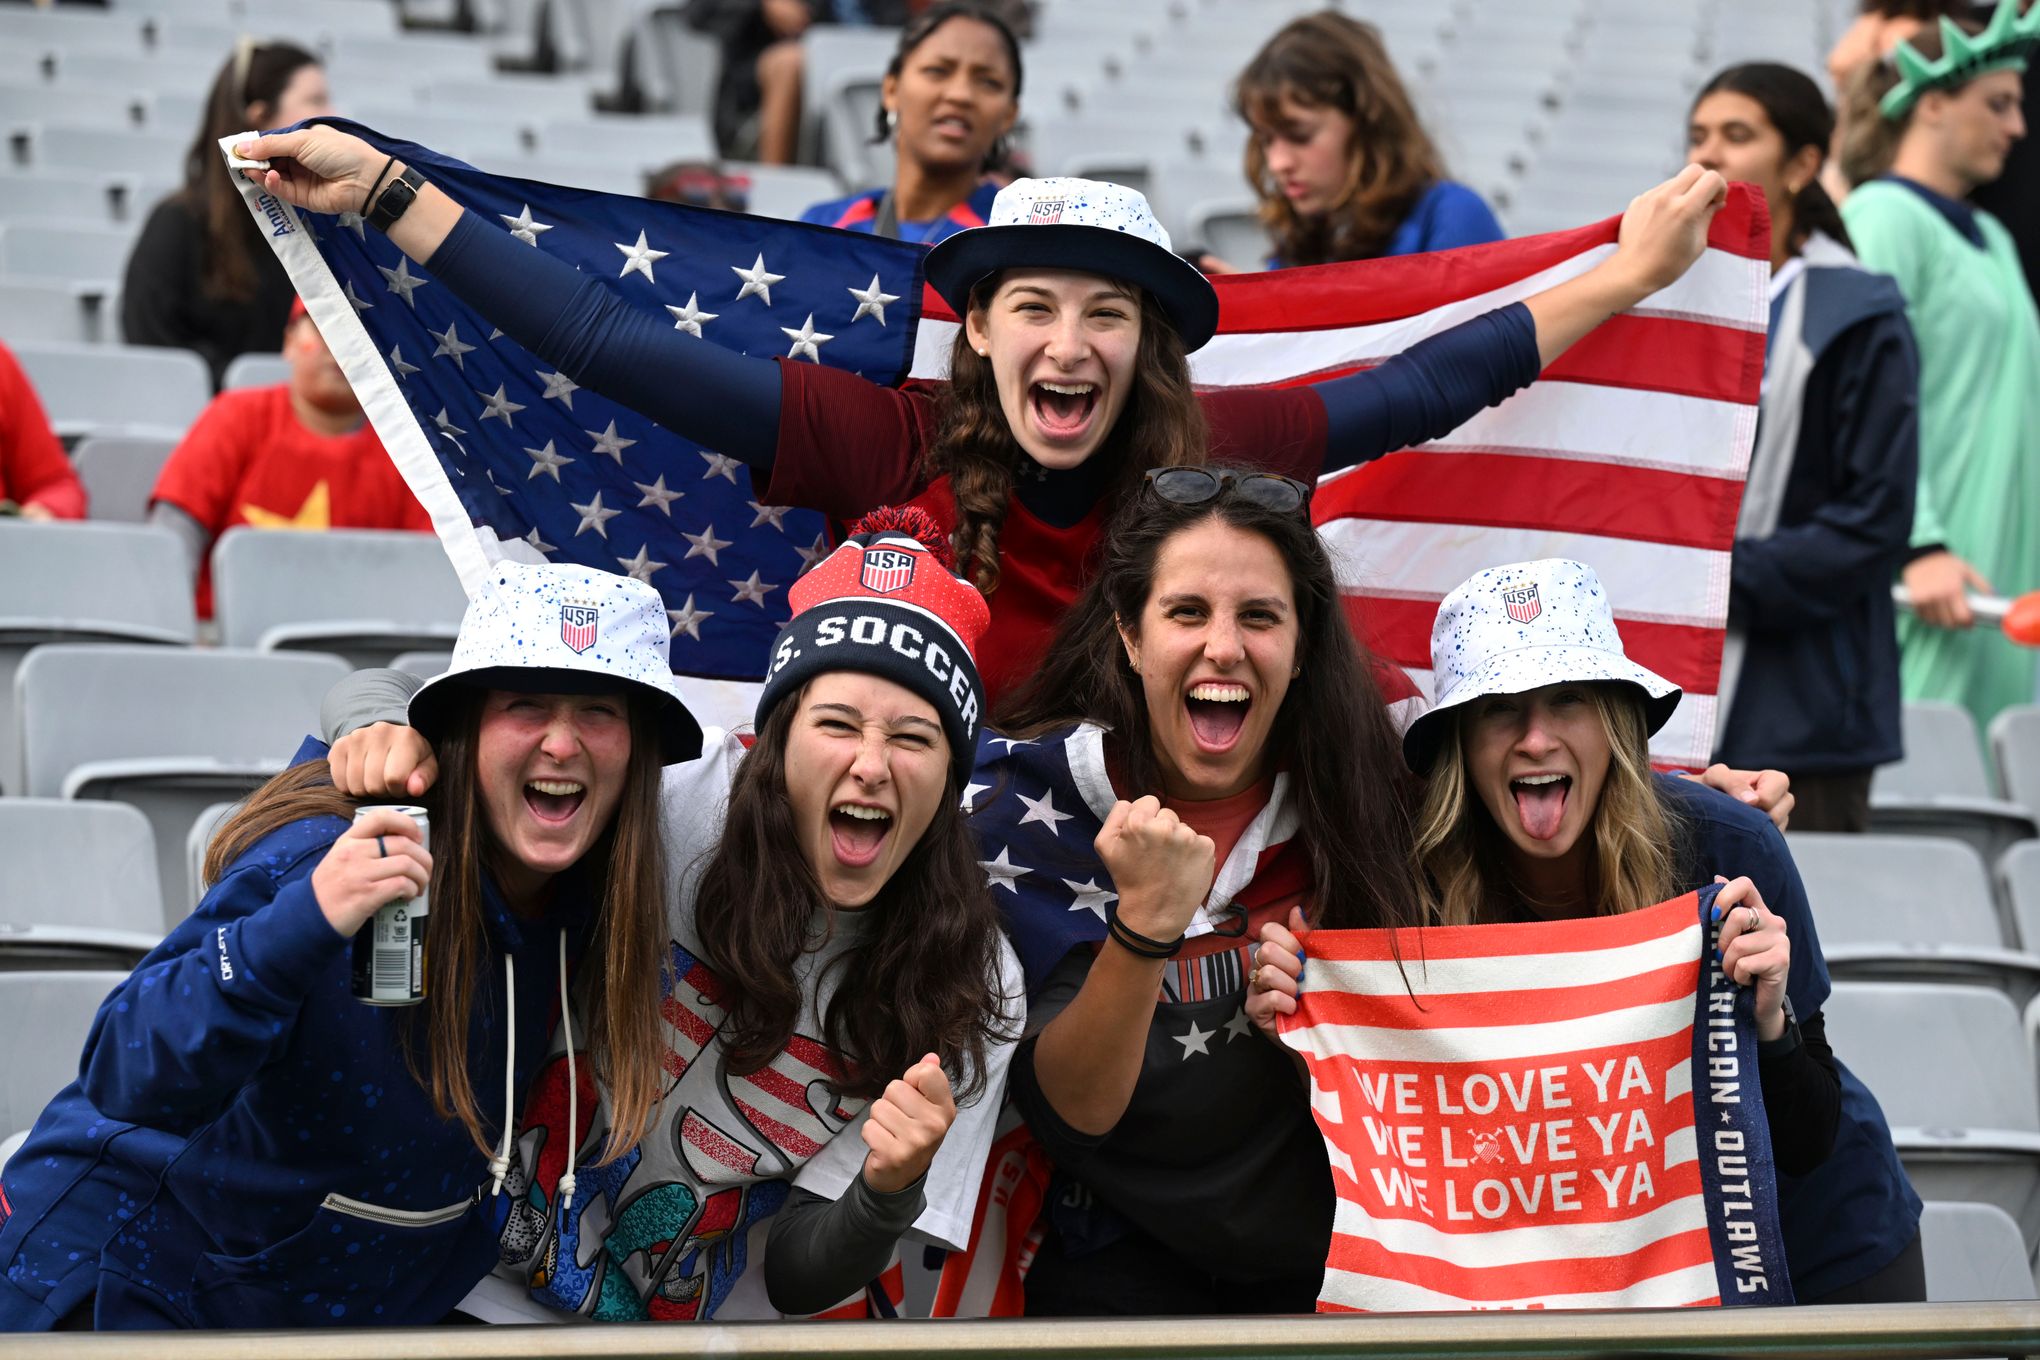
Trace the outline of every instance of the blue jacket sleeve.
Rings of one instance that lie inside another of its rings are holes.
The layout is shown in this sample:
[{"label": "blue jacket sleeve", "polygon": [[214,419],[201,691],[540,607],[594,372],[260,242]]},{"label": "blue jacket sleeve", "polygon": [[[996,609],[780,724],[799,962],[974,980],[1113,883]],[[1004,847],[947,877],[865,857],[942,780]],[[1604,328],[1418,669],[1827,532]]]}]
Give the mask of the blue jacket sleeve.
[{"label": "blue jacket sleeve", "polygon": [[1902,314],[1887,313],[1866,321],[1835,339],[1808,382],[1797,459],[1819,460],[1812,472],[1834,489],[1802,522],[1781,527],[1765,538],[1737,538],[1731,558],[1731,609],[1737,621],[1753,628],[1779,628],[1834,619],[1861,599],[1866,583],[1881,588],[1905,556],[1913,527],[1918,458],[1918,359],[1911,331]]},{"label": "blue jacket sleeve", "polygon": [[197,1128],[218,1115],[269,1060],[287,1045],[299,1012],[323,975],[341,967],[347,942],[330,927],[312,892],[310,873],[344,825],[334,821],[331,834],[305,847],[297,860],[280,872],[259,845],[211,890],[194,914],[104,1002],[86,1047],[81,1074],[82,1091],[97,1109],[113,1119],[179,1132]]},{"label": "blue jacket sleeve", "polygon": [[1447,181],[1437,186],[1424,236],[1417,249],[1423,251],[1433,251],[1501,241],[1506,234],[1489,206],[1479,193],[1465,185]]},{"label": "blue jacket sleeve", "polygon": [[769,469],[778,437],[781,377],[775,360],[747,356],[679,330],[629,306],[600,280],[541,250],[534,250],[468,212],[426,264],[436,278],[508,335],[580,384],[653,420],[677,434],[754,467]]},{"label": "blue jacket sleeve", "polygon": [[1540,370],[1534,319],[1525,305],[1517,303],[1475,317],[1418,343],[1374,368],[1312,385],[1326,408],[1328,432],[1323,471],[1327,474],[1439,437],[1534,381]]}]

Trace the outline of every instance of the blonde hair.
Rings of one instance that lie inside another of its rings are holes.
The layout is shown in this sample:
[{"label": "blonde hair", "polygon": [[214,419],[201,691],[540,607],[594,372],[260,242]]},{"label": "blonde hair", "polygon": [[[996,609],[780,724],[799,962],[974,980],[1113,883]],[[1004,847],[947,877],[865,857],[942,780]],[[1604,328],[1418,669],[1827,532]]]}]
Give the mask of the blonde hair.
[{"label": "blonde hair", "polygon": [[[1652,905],[1675,895],[1677,882],[1672,847],[1676,820],[1653,784],[1643,706],[1628,685],[1585,684],[1580,687],[1594,708],[1610,745],[1610,763],[1597,805],[1585,831],[1591,849],[1589,891],[1592,915],[1614,915]],[[1466,710],[1445,724],[1417,816],[1414,851],[1426,919],[1442,925],[1480,924],[1513,918],[1510,908],[1520,898],[1503,859],[1504,837],[1469,789],[1461,733]]]}]

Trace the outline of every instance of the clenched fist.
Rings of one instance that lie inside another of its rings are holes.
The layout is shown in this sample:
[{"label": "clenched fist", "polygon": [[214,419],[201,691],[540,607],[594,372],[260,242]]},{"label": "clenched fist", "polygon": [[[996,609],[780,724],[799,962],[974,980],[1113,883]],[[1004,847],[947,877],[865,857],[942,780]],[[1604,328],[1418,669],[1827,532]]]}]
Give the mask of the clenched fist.
[{"label": "clenched fist", "polygon": [[886,1195],[906,1189],[925,1175],[957,1112],[949,1083],[936,1055],[931,1053],[890,1084],[871,1106],[861,1133],[869,1149],[862,1170],[863,1179],[873,1191]]},{"label": "clenched fist", "polygon": [[1168,941],[1182,934],[1209,893],[1215,877],[1215,845],[1150,795],[1133,802],[1117,801],[1093,845],[1111,878],[1119,898],[1117,912],[1122,922],[1136,933]]}]

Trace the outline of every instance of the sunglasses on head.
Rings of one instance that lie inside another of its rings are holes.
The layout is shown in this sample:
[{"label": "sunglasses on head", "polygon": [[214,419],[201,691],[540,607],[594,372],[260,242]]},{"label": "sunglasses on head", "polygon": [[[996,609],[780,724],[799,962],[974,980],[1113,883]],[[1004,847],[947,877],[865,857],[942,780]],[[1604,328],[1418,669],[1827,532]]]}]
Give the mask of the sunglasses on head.
[{"label": "sunglasses on head", "polygon": [[1312,488],[1299,481],[1279,474],[1259,472],[1240,473],[1196,467],[1151,468],[1145,475],[1146,483],[1160,499],[1181,505],[1194,505],[1212,501],[1229,492],[1251,504],[1279,512],[1302,511],[1308,506]]}]

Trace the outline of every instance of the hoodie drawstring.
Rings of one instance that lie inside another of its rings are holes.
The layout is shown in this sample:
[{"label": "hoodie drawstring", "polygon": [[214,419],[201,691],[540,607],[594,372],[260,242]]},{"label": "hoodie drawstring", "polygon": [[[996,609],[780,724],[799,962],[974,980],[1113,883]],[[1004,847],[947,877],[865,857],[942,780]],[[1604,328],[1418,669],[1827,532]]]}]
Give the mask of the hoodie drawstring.
[{"label": "hoodie drawstring", "polygon": [[[565,1170],[556,1187],[563,1215],[571,1209],[576,1185],[574,1170],[578,1123],[578,1086],[568,987],[567,937],[563,931],[559,937],[559,990],[561,1021],[566,1045],[569,1109]],[[515,1058],[516,1018],[514,957],[504,954],[506,981],[506,1049],[505,1106],[500,1147],[488,1167],[493,1180],[491,1197],[500,1195],[507,1175],[515,1121]]]},{"label": "hoodie drawstring", "polygon": [[574,1171],[576,1143],[578,1138],[578,1114],[577,1105],[578,1087],[568,991],[567,940],[563,930],[559,937],[559,989],[561,1022],[565,1040],[569,1102],[569,1118],[566,1142],[565,1172],[557,1184],[557,1192],[561,1201],[561,1220],[571,1208],[576,1184]]}]

